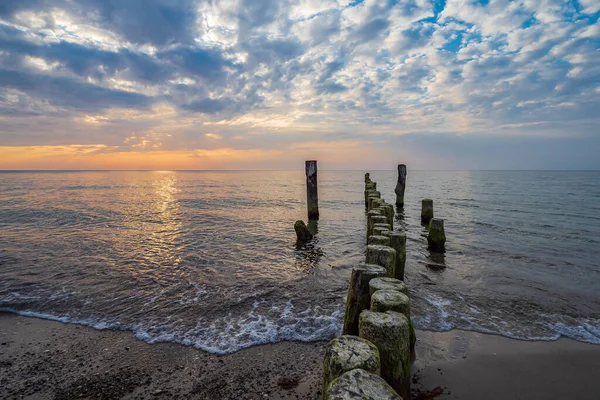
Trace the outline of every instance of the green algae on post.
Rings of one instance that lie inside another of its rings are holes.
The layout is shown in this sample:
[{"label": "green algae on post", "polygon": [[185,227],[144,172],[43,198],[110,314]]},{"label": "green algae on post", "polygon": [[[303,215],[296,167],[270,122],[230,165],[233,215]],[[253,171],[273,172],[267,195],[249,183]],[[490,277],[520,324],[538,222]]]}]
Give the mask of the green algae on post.
[{"label": "green algae on post", "polygon": [[429,230],[427,238],[428,244],[428,248],[433,251],[444,252],[446,239],[444,228],[444,220],[442,219],[433,218],[429,223]]},{"label": "green algae on post", "polygon": [[380,234],[384,234],[390,238],[390,246],[396,250],[396,259],[395,278],[402,280],[404,280],[405,269],[406,259],[406,233],[396,232],[391,231],[389,232],[383,232]]},{"label": "green algae on post", "polygon": [[395,269],[396,257],[396,253],[394,249],[390,247],[386,246],[374,245],[368,245],[366,255],[366,262],[369,264],[373,264],[381,266],[385,268],[386,272],[385,276],[394,277]]},{"label": "green algae on post", "polygon": [[375,291],[371,297],[370,310],[376,312],[380,312],[393,311],[398,312],[404,315],[408,318],[410,318],[410,301],[408,296],[396,290],[385,289]]},{"label": "green algae on post", "polygon": [[402,281],[398,279],[389,277],[381,277],[373,279],[369,282],[370,292],[371,297],[375,291],[380,290],[395,290],[409,296],[408,286]]},{"label": "green algae on post", "polygon": [[372,235],[372,232],[374,224],[372,218],[376,216],[381,216],[381,212],[377,210],[372,210],[367,212],[367,238]]},{"label": "green algae on post", "polygon": [[368,245],[378,245],[389,246],[390,242],[390,241],[389,237],[381,235],[373,235],[368,237]]},{"label": "green algae on post", "polygon": [[361,312],[369,307],[370,301],[369,283],[371,279],[386,276],[387,270],[379,265],[367,264],[362,264],[353,268],[348,289],[346,304],[344,316],[343,331],[343,335],[358,335],[358,321]]},{"label": "green algae on post", "polygon": [[322,391],[324,399],[328,387],[331,382],[346,372],[358,368],[380,376],[380,361],[379,352],[376,346],[366,340],[356,336],[346,335],[342,335],[331,340],[325,348],[325,355],[323,363],[323,380]]},{"label": "green algae on post", "polygon": [[391,228],[388,224],[382,224],[378,223],[373,226],[373,235],[383,235],[384,232],[389,232]]},{"label": "green algae on post", "polygon": [[381,362],[381,375],[386,381],[403,399],[410,399],[410,355],[409,351],[410,341],[410,325],[408,319],[402,314],[397,312],[389,311],[382,313],[366,310],[361,313],[359,320],[359,336],[373,343],[379,350]]},{"label": "green algae on post", "polygon": [[299,220],[295,222],[294,227],[297,236],[297,240],[299,243],[303,243],[312,239],[313,235],[308,228],[304,222],[300,220]]},{"label": "green algae on post", "polygon": [[379,376],[360,369],[355,369],[345,373],[330,384],[322,399],[329,400],[402,400],[402,398]]}]

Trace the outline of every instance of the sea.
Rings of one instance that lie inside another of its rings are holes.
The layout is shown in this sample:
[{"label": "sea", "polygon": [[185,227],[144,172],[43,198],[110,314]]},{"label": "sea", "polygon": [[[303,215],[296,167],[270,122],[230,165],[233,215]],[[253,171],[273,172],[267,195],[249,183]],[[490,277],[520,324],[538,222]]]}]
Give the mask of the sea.
[{"label": "sea", "polygon": [[[318,171],[320,217],[314,241],[297,246],[293,227],[295,220],[306,219],[306,184],[304,170],[290,171],[112,171],[0,172],[0,311],[105,329],[127,330],[145,342],[176,342],[221,355],[257,345],[282,341],[320,341],[340,335],[349,278],[352,267],[365,260],[366,226],[364,199],[364,171]],[[522,340],[555,340],[562,336],[584,342],[600,344],[600,172],[508,171],[408,171],[404,209],[396,212],[395,228],[407,234],[406,281],[410,289],[412,318],[417,329],[435,331],[458,329],[494,334]],[[444,218],[447,240],[445,253],[429,253],[419,214],[422,198],[433,198],[436,218]],[[369,171],[386,201],[394,204],[397,171]]]}]

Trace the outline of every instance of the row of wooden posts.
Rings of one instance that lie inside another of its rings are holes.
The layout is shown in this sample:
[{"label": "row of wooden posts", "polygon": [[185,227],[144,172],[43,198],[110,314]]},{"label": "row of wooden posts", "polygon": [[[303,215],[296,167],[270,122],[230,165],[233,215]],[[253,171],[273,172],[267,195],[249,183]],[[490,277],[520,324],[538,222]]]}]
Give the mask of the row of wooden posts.
[{"label": "row of wooden posts", "polygon": [[[410,316],[410,303],[408,287],[403,283],[406,258],[406,234],[394,230],[394,206],[385,202],[375,184],[366,173],[365,178],[365,205],[367,209],[366,261],[352,269],[346,304],[342,335],[334,339],[327,345],[323,365],[323,399],[367,398],[380,399],[408,399],[410,395],[410,366],[415,354],[416,335]],[[403,165],[403,174],[399,166],[399,186],[396,190],[396,203],[400,208],[403,204],[406,169]]]},{"label": "row of wooden posts", "polygon": [[[353,268],[348,289],[342,335],[335,338],[327,345],[323,365],[322,398],[326,400],[356,398],[397,400],[410,398],[411,363],[415,358],[416,333],[410,315],[410,301],[408,288],[404,281],[406,258],[406,234],[394,229],[395,208],[382,198],[377,186],[368,173],[365,176],[365,189],[364,194],[367,217],[366,237],[367,243],[365,262]],[[428,245],[431,250],[444,250],[443,220],[433,219],[433,202],[427,199],[422,202],[422,222],[429,225]],[[406,165],[399,165],[396,192],[396,205],[400,210],[404,205],[404,197],[406,182]]]}]

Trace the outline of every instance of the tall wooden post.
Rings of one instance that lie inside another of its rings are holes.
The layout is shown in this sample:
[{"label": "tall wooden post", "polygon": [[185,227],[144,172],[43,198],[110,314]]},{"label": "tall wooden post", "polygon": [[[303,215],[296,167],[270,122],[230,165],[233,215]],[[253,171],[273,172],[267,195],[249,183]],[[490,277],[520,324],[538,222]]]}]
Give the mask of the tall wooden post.
[{"label": "tall wooden post", "polygon": [[305,168],[307,183],[307,199],[308,219],[319,219],[318,199],[317,178],[317,160],[310,160],[305,162]]},{"label": "tall wooden post", "polygon": [[397,166],[398,170],[398,177],[397,184],[395,188],[396,198],[396,205],[401,208],[404,206],[404,196],[406,184],[406,176],[407,172],[406,165],[402,164]]}]

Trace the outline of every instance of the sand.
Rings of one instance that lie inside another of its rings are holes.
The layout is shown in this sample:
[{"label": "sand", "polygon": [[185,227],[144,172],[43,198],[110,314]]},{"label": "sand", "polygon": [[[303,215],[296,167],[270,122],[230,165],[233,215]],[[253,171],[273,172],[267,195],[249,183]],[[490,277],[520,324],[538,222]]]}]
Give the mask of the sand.
[{"label": "sand", "polygon": [[[212,355],[193,348],[171,343],[148,344],[135,338],[131,331],[100,331],[87,327],[0,313],[0,398],[57,399],[90,398],[156,399],[161,398],[210,399],[316,399],[320,396],[321,366],[325,342],[306,343],[288,342],[259,346],[222,356]],[[470,332],[456,331],[440,333],[418,331],[417,360],[413,366],[413,398],[456,399],[536,399],[557,398],[600,399],[600,346],[563,339],[552,342],[528,342]]]}]

